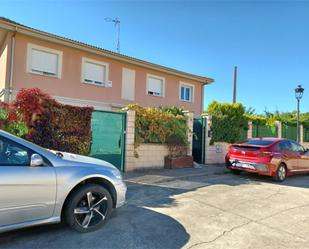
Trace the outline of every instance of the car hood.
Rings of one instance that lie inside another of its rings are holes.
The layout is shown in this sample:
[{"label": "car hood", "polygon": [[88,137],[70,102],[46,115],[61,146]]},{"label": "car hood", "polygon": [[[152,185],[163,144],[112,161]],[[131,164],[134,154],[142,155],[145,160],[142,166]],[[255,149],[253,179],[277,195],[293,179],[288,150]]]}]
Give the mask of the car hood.
[{"label": "car hood", "polygon": [[[115,169],[116,167],[110,163],[103,160],[102,160],[87,156],[84,156],[76,154],[65,152],[61,152],[59,151],[63,156],[62,159],[67,161],[80,163],[93,165],[95,166],[100,165],[98,166],[103,166],[108,168]],[[54,151],[50,150],[54,153],[57,153],[58,151]]]}]

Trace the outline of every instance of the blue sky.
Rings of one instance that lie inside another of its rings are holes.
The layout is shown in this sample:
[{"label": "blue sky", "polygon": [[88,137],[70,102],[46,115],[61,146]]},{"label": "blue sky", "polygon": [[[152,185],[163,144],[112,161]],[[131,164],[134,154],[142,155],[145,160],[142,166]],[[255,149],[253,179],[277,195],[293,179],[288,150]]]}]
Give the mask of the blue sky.
[{"label": "blue sky", "polygon": [[302,84],[306,90],[302,103],[302,111],[309,111],[309,1],[243,1],[109,1],[82,1],[78,0],[54,1],[28,1],[0,0],[0,15],[35,28],[95,45],[111,50],[115,50],[116,42],[116,34],[113,25],[104,21],[104,17],[118,17],[121,21],[121,53],[181,70],[214,78],[216,83],[205,87],[205,106],[214,99],[223,102],[228,102],[232,101],[233,71],[234,64],[238,66],[238,101],[249,107],[255,108],[258,113],[263,113],[265,107],[269,111],[293,111],[296,105],[294,94],[294,89],[298,84]]}]

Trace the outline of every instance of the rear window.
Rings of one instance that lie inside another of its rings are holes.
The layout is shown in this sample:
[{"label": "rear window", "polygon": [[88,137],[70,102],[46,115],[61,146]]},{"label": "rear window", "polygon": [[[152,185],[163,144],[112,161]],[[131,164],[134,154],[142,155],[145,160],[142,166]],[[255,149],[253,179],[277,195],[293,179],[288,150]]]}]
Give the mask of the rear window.
[{"label": "rear window", "polygon": [[247,144],[254,145],[267,146],[272,144],[274,142],[270,140],[249,140],[245,143]]},{"label": "rear window", "polygon": [[247,146],[244,145],[240,146],[235,145],[234,144],[233,149],[247,151],[256,151],[260,149],[259,147]]}]

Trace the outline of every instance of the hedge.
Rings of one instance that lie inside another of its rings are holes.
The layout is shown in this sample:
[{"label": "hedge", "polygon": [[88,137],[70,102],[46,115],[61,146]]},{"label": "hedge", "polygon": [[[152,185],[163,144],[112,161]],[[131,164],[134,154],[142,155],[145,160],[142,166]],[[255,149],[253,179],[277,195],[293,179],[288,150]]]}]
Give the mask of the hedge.
[{"label": "hedge", "polygon": [[248,128],[248,124],[247,120],[245,116],[245,109],[243,105],[239,103],[232,104],[228,103],[219,103],[216,101],[214,101],[209,104],[207,112],[209,114],[212,116],[212,125],[211,129],[213,132],[212,137],[210,143],[212,144],[215,142],[224,142],[231,143],[240,142],[243,140],[242,135],[244,129],[247,130]]},{"label": "hedge", "polygon": [[0,102],[0,129],[1,129],[10,133],[17,136],[21,137],[28,133],[29,132],[29,128],[24,120],[23,115],[17,111],[14,105],[10,105],[6,103],[2,102]]},{"label": "hedge", "polygon": [[18,92],[14,105],[17,111],[23,114],[23,118],[30,129],[29,133],[24,135],[24,138],[41,146],[46,148],[74,153],[87,155],[90,151],[91,139],[91,119],[93,108],[91,107],[79,107],[61,104],[39,89],[35,88],[33,89],[23,89]]},{"label": "hedge", "polygon": [[[187,139],[187,135],[189,131],[187,125],[187,118],[181,108],[171,107],[170,108],[164,107],[159,107],[145,108],[135,104],[131,104],[133,105],[129,105],[124,109],[134,110],[136,114],[135,123],[135,149],[142,143],[159,143],[168,145],[169,149],[173,151],[176,147],[178,151],[181,148],[186,148],[188,143]],[[137,153],[135,151],[135,156],[138,157]]]}]

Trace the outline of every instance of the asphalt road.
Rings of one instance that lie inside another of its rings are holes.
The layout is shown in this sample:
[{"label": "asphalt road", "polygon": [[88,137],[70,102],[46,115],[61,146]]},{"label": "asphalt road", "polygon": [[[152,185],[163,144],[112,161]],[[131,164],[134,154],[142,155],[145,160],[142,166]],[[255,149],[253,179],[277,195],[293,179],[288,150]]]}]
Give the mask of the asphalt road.
[{"label": "asphalt road", "polygon": [[295,248],[300,249],[309,247],[309,176],[299,176],[291,177],[283,184],[274,183],[268,178],[245,174],[238,176],[233,175],[218,167],[211,167],[193,170],[167,171],[163,170],[151,172],[147,174],[128,174],[126,177],[128,181],[128,204],[114,212],[112,217],[105,227],[95,233],[79,234],[62,225],[52,225],[36,227],[0,234],[0,249],[34,249],[38,248],[51,249],[69,249],[134,248],[157,249],[196,248],[225,248],[229,249],[238,248]]}]

